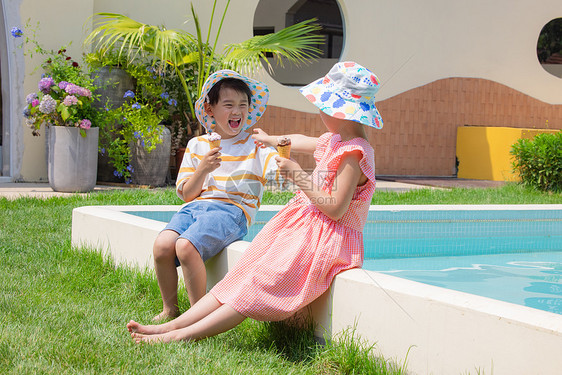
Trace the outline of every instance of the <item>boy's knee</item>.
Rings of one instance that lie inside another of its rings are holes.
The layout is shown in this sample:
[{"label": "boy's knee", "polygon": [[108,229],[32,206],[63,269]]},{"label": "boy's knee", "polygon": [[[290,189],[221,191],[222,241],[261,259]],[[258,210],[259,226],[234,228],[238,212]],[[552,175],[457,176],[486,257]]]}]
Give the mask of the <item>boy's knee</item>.
[{"label": "boy's knee", "polygon": [[157,260],[170,257],[175,256],[175,250],[176,244],[177,234],[174,236],[168,233],[164,233],[159,234],[154,243],[153,248],[153,253],[155,260]]},{"label": "boy's knee", "polygon": [[188,239],[179,238],[175,245],[175,251],[176,255],[180,261],[185,264],[194,261],[192,260],[197,260],[201,257],[199,253],[195,247]]}]

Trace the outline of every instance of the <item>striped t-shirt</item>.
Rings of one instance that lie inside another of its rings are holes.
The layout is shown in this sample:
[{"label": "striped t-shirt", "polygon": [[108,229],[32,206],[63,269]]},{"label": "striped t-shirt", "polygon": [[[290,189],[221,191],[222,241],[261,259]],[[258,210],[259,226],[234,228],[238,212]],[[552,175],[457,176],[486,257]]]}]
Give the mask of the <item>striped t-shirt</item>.
[{"label": "striped t-shirt", "polygon": [[[235,137],[221,140],[221,163],[217,169],[208,174],[203,185],[201,194],[194,200],[202,200],[209,199],[233,204],[242,209],[250,226],[260,205],[264,189],[267,183],[279,185],[279,177],[278,168],[274,157],[279,154],[271,147],[261,148],[256,145],[248,132],[243,131]],[[185,182],[192,176],[205,154],[211,150],[207,134],[191,139],[188,143],[176,181],[176,191],[179,197],[183,199],[181,191]]]}]

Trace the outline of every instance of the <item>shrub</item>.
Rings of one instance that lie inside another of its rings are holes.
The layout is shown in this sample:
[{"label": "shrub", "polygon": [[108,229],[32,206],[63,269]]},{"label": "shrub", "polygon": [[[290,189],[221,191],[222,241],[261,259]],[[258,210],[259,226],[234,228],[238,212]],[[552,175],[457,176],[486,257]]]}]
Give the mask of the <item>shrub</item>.
[{"label": "shrub", "polygon": [[538,135],[532,139],[519,139],[512,147],[510,153],[514,155],[513,168],[514,172],[519,173],[522,183],[544,191],[562,191],[562,131],[557,133],[543,133]]}]

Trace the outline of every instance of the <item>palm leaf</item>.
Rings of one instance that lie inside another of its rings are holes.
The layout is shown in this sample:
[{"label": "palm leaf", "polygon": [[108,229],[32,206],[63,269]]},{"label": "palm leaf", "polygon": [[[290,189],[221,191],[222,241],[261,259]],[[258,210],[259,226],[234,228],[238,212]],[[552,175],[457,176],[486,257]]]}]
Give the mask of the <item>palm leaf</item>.
[{"label": "palm leaf", "polygon": [[261,61],[265,61],[271,71],[271,66],[265,54],[271,52],[280,65],[283,65],[283,58],[294,64],[300,64],[305,63],[318,57],[322,51],[315,46],[324,43],[324,38],[316,33],[322,28],[318,25],[313,23],[316,19],[311,19],[291,26],[274,33],[261,36],[256,36],[240,43],[227,45],[225,49],[225,64],[236,69],[243,69],[247,71],[252,71],[259,67]]},{"label": "palm leaf", "polygon": [[161,61],[168,61],[175,64],[181,60],[184,52],[193,50],[194,39],[190,34],[182,30],[169,29],[141,23],[121,14],[109,13],[98,13],[95,21],[93,30],[83,43],[90,44],[103,53],[118,48],[119,55],[126,54],[128,60],[131,61],[138,57],[141,52],[146,52]]}]

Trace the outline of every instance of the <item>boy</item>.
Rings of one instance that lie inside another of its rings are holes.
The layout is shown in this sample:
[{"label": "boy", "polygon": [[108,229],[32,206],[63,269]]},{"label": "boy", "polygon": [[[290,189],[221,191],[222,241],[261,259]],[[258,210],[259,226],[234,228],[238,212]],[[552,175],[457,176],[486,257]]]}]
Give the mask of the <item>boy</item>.
[{"label": "boy", "polygon": [[[177,195],[187,203],[173,217],[165,229],[158,235],[153,248],[155,268],[163,302],[163,311],[152,319],[157,321],[178,316],[177,295],[177,266],[181,266],[190,304],[195,304],[206,292],[206,273],[204,262],[218,253],[229,244],[244,237],[259,207],[264,188],[269,176],[276,176],[277,167],[274,157],[278,154],[271,148],[261,148],[255,145],[250,135],[245,130],[256,123],[265,110],[269,94],[266,85],[229,70],[221,70],[210,75],[203,87],[201,96],[195,104],[196,116],[209,133],[192,139],[188,143],[178,175],[176,185]],[[218,138],[221,147],[213,146]]]}]

